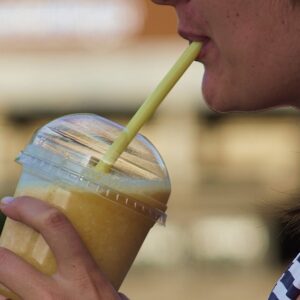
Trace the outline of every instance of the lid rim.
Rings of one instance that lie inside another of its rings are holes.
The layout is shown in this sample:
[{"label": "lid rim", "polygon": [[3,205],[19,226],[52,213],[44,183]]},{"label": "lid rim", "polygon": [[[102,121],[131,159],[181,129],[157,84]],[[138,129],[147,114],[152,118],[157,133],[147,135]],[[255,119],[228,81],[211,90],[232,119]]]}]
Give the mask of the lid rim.
[{"label": "lid rim", "polygon": [[[33,170],[40,175],[45,175],[46,179],[51,179],[50,175],[50,170],[52,170],[52,179],[59,179],[59,181],[72,186],[71,179],[72,177],[73,185],[75,186],[74,182],[76,179],[76,186],[87,190],[90,192],[100,195],[108,200],[132,210],[149,218],[156,223],[163,225],[166,223],[167,215],[164,211],[157,208],[154,208],[133,198],[132,196],[128,196],[124,193],[114,192],[110,187],[103,184],[101,185],[92,180],[92,178],[87,178],[82,174],[65,166],[61,166],[54,162],[54,161],[42,159],[27,152],[27,148],[20,153],[16,159],[16,162],[20,164],[25,168]],[[108,198],[108,196],[113,193],[115,195],[114,199]],[[70,178],[68,181],[67,176],[71,177]],[[64,160],[60,160],[61,163]],[[84,170],[84,167],[80,167]],[[64,161],[68,162],[66,159]]]}]

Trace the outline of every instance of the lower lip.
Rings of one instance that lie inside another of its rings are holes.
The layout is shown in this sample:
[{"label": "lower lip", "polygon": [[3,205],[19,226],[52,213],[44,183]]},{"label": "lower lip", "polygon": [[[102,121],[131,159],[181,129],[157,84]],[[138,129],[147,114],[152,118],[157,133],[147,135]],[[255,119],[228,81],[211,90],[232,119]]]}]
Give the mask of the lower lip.
[{"label": "lower lip", "polygon": [[210,40],[203,42],[203,45],[201,50],[198,56],[197,56],[196,60],[201,62],[206,56],[209,50],[211,44],[211,40]]}]

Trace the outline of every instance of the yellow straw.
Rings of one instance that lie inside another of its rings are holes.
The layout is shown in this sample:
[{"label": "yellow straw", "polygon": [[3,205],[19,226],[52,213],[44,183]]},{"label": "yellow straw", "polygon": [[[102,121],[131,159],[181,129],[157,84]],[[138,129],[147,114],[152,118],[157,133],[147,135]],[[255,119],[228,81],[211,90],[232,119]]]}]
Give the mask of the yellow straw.
[{"label": "yellow straw", "polygon": [[136,135],[142,126],[147,122],[170,91],[199,54],[201,50],[202,44],[199,42],[192,42],[189,46],[183,53],[171,69],[162,80],[156,88],[148,97],[129,122],[117,139],[113,143],[107,151],[100,162],[96,165],[95,169],[104,172],[109,172],[111,167]]}]

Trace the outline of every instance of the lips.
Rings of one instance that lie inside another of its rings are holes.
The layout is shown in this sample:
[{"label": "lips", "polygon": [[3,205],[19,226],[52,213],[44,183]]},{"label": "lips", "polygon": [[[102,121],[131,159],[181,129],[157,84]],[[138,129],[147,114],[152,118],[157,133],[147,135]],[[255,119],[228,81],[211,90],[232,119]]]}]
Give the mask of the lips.
[{"label": "lips", "polygon": [[202,61],[206,55],[207,52],[210,44],[211,40],[208,36],[200,34],[196,34],[186,31],[182,29],[179,29],[178,32],[179,35],[190,42],[197,41],[195,42],[200,42],[204,45],[202,45],[202,49],[199,55],[196,59],[198,61]]}]

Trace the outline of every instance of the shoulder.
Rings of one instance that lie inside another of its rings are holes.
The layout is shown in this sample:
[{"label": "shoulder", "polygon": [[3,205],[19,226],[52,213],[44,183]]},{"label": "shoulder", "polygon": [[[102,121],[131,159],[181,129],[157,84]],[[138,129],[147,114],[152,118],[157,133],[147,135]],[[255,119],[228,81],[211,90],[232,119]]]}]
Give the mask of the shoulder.
[{"label": "shoulder", "polygon": [[288,268],[283,274],[276,284],[268,300],[297,300],[297,297],[300,296],[300,252],[295,259],[292,262]]}]

